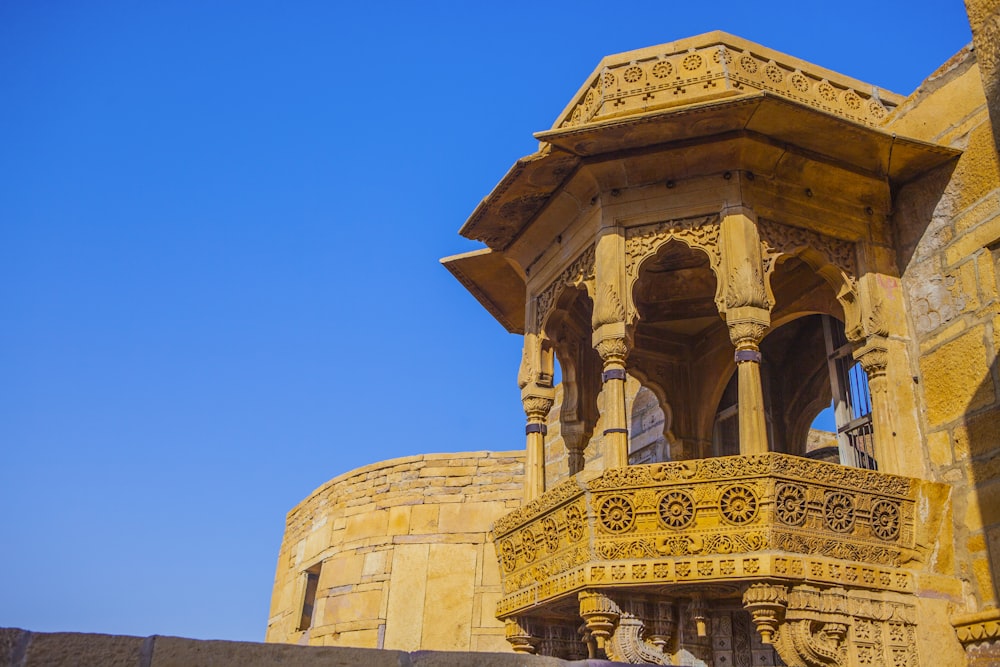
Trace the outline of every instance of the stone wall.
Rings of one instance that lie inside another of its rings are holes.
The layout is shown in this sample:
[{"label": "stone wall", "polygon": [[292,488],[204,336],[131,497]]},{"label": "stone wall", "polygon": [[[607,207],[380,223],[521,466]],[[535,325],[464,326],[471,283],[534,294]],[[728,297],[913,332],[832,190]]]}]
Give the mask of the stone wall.
[{"label": "stone wall", "polygon": [[[521,503],[524,452],[475,452],[455,454],[432,454],[385,461],[345,473],[322,486],[289,513],[277,567],[266,640],[272,642],[396,649],[402,650],[509,651],[502,625],[493,616],[500,593],[498,565],[487,532],[495,519]],[[303,616],[303,605],[308,605],[307,582],[309,571],[318,576],[312,613]]]},{"label": "stone wall", "polygon": [[958,613],[997,608],[1000,577],[1000,374],[996,363],[1000,344],[1000,293],[997,279],[1000,256],[1000,167],[975,51],[966,48],[938,70],[901,106],[888,130],[962,149],[961,158],[902,188],[896,203],[893,222],[897,236],[898,260],[908,315],[910,369],[893,390],[914,394],[920,407],[919,424],[922,434],[904,434],[907,439],[926,442],[921,463],[928,478],[952,484],[954,534],[942,534],[941,544],[954,542],[955,554],[930,554],[939,570],[954,575],[929,584],[938,596],[951,598]]},{"label": "stone wall", "polygon": [[443,652],[428,651],[412,652],[358,648],[312,647],[222,641],[207,641],[161,636],[139,637],[73,633],[35,633],[17,629],[0,628],[0,667],[272,667],[293,665],[300,667],[462,667],[470,665],[481,667],[610,667],[618,663],[596,660],[569,662],[554,658],[514,654]]}]

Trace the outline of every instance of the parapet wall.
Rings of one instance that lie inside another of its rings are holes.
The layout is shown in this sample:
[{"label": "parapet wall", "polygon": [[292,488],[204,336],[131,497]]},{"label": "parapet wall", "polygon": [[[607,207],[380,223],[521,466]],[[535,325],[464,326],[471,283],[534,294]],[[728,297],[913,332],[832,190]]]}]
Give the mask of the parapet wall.
[{"label": "parapet wall", "polygon": [[[494,549],[486,534],[495,519],[521,504],[524,452],[474,452],[415,456],[381,462],[340,475],[324,485],[289,512],[278,561],[266,641],[318,645],[380,648],[404,650],[509,651],[502,624],[493,617],[500,594],[499,572]],[[309,590],[309,577],[314,576],[313,592]]]},{"label": "parapet wall", "polygon": [[510,653],[504,654],[420,651],[413,653],[398,651],[355,648],[310,647],[223,641],[208,641],[162,636],[140,637],[74,633],[35,633],[13,628],[0,628],[0,667],[286,667],[291,664],[300,667],[456,667],[471,665],[478,667],[610,667],[619,663],[596,660],[568,662],[555,658]]}]

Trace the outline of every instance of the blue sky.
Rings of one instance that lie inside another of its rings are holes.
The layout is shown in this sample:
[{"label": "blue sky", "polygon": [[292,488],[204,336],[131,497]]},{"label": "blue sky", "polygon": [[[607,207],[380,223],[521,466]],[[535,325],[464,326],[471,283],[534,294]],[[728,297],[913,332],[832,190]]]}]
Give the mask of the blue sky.
[{"label": "blue sky", "polygon": [[602,56],[720,29],[905,95],[971,38],[961,1],[629,3],[549,3],[63,2],[0,0],[0,505],[4,513],[0,562],[0,627],[262,641],[285,513],[325,480],[362,464],[413,453],[521,448],[523,420],[515,381],[520,347],[437,262],[438,258],[478,247],[456,235],[459,226],[517,158],[537,148],[532,132],[547,129]]}]

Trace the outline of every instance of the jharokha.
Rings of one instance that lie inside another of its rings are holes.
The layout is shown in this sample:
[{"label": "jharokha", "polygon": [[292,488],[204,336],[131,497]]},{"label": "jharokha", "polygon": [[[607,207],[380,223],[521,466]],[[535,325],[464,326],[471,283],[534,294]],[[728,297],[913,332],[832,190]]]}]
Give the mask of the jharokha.
[{"label": "jharokha", "polygon": [[[525,339],[517,377],[526,416],[524,450],[417,456],[380,463],[336,477],[290,512],[276,576],[268,641],[418,650],[515,651],[570,659],[599,658],[638,664],[797,666],[1000,664],[1000,369],[1000,216],[997,146],[997,20],[969,5],[976,45],[959,52],[907,98],[724,33],[711,33],[603,59],[549,130],[538,133],[539,151],[518,160],[460,230],[487,247],[442,262],[505,328]],[[816,414],[833,405],[836,434],[811,430]]]}]

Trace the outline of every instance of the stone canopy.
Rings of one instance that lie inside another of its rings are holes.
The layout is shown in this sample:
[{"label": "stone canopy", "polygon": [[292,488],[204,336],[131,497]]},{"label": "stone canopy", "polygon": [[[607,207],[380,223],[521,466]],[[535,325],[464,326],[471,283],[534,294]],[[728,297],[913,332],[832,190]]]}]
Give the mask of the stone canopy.
[{"label": "stone canopy", "polygon": [[[865,235],[870,216],[890,213],[890,191],[955,157],[957,151],[882,129],[903,97],[718,30],[684,40],[605,57],[548,130],[534,134],[541,142],[539,150],[518,160],[462,226],[460,234],[489,248],[442,259],[444,264],[510,333],[524,333],[524,284],[529,265],[517,261],[516,252],[500,258],[496,253],[507,251],[520,239],[530,238],[534,247],[548,244],[563,232],[555,221],[576,218],[595,202],[598,193],[638,187],[671,187],[678,181],[724,172],[743,172],[742,197],[762,215],[854,242]],[[791,182],[810,199],[822,192],[849,191],[859,193],[848,210],[838,204],[843,220],[857,223],[832,231],[807,213],[818,202],[796,201],[785,186]]]}]

